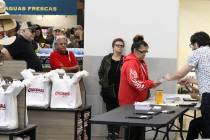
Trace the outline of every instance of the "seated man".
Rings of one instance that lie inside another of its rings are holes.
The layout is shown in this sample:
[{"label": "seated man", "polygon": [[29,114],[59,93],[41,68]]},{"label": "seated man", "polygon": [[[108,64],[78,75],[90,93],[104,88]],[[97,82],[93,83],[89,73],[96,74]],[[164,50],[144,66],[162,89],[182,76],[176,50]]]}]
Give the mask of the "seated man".
[{"label": "seated man", "polygon": [[62,36],[57,36],[54,43],[55,43],[55,49],[50,55],[50,64],[52,69],[63,69],[67,72],[77,72],[79,70],[79,66],[76,58],[73,53],[74,52],[69,51],[69,53],[66,48],[67,46],[67,38],[65,36],[61,35]]},{"label": "seated man", "polygon": [[[187,136],[186,140],[191,140],[199,137],[197,136],[202,132],[203,132],[204,127],[202,126],[204,126],[204,122],[202,117],[197,117],[199,118],[194,118],[190,123]],[[186,85],[185,86],[188,90],[190,94],[193,99],[196,99],[200,101],[201,99],[201,98],[198,88],[194,87],[192,84],[198,85],[197,84],[197,83],[196,79],[195,79],[191,77],[187,77],[185,78],[180,80],[178,83],[182,85]]]},{"label": "seated man", "polygon": [[[22,60],[26,61],[27,65],[27,68],[29,68],[33,69],[38,72],[40,72],[43,70],[42,67],[41,61],[39,59],[34,50],[34,45],[33,47],[32,43],[34,39],[34,30],[35,26],[30,22],[23,22],[20,28],[20,32],[19,36],[16,32],[12,33],[12,34],[7,31],[7,35],[16,35],[16,39],[12,44],[8,45],[4,45],[4,47],[1,51],[4,55],[4,59],[8,60],[12,59],[17,60]],[[16,27],[15,25],[14,29]]]}]

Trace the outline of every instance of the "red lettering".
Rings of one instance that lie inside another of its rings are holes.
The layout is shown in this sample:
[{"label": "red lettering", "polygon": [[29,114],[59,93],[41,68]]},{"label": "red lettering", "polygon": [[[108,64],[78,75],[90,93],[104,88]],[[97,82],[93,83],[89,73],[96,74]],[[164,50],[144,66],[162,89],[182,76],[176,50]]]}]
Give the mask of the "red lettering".
[{"label": "red lettering", "polygon": [[68,92],[56,91],[55,94],[57,96],[70,96],[70,92]]}]

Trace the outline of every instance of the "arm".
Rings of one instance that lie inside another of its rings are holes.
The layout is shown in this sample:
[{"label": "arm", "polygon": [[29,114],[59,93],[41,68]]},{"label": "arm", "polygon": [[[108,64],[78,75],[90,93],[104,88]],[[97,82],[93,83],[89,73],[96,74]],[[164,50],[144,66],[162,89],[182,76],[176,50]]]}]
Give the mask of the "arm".
[{"label": "arm", "polygon": [[71,67],[65,67],[60,61],[60,59],[59,61],[54,53],[51,53],[50,58],[50,64],[53,69],[63,69],[68,72],[75,72],[79,70],[79,64],[78,66],[77,61],[75,57],[70,56],[70,58],[72,62],[73,66]]},{"label": "arm", "polygon": [[6,48],[2,48],[1,53],[3,54],[4,58],[4,60],[12,60],[13,58],[12,57]]},{"label": "arm", "polygon": [[134,64],[130,64],[125,67],[127,67],[126,70],[126,74],[128,82],[128,84],[134,88],[139,91],[141,91],[152,88],[155,86],[154,82],[150,80],[141,80],[141,76],[140,78],[139,75],[142,76],[144,75],[142,75],[137,73],[137,68]]},{"label": "arm", "polygon": [[70,51],[69,54],[69,58],[70,56],[69,61],[71,61],[72,66],[70,67],[66,67],[62,66],[61,68],[68,72],[75,72],[79,71],[79,68],[81,67],[79,67],[77,59],[73,53],[73,52]]},{"label": "arm", "polygon": [[165,75],[164,78],[165,79],[169,81],[175,80],[179,80],[185,76],[191,71],[193,67],[189,65],[184,65],[182,68],[177,71],[174,75],[168,74]]},{"label": "arm", "polygon": [[76,66],[68,67],[60,67],[63,69],[67,72],[75,72],[79,71],[79,65],[74,65]]},{"label": "arm", "polygon": [[101,86],[101,81],[103,76],[105,72],[105,66],[104,68],[105,62],[105,58],[103,58],[103,59],[100,66],[98,73],[99,79],[99,83]]}]

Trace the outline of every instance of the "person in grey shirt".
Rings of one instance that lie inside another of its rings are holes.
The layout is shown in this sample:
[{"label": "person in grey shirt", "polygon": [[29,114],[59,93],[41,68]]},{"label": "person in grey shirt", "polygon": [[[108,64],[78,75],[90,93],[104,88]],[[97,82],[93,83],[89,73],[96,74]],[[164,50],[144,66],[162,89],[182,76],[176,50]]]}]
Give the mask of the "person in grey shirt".
[{"label": "person in grey shirt", "polygon": [[171,81],[172,80],[180,80],[179,83],[187,83],[185,82],[191,83],[196,82],[187,78],[181,79],[184,77],[193,69],[195,69],[199,93],[201,94],[201,117],[195,119],[190,122],[189,130],[188,131],[187,140],[192,140],[197,139],[200,132],[202,132],[202,137],[205,138],[210,138],[210,38],[208,34],[204,32],[196,32],[191,36],[190,41],[191,42],[190,47],[193,49],[192,54],[188,59],[187,64],[185,65],[176,72],[176,74],[167,74],[164,76],[165,80]]}]

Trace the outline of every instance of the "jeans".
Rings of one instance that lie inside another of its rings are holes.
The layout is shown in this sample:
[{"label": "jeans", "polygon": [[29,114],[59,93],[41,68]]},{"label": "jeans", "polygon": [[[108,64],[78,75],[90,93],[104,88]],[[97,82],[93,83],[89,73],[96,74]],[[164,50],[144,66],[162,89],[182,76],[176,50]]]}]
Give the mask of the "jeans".
[{"label": "jeans", "polygon": [[210,93],[204,93],[202,94],[201,107],[201,117],[197,118],[196,118],[190,122],[189,128],[186,140],[193,140],[198,138],[199,133],[202,133],[202,137],[205,138],[210,138]]}]

